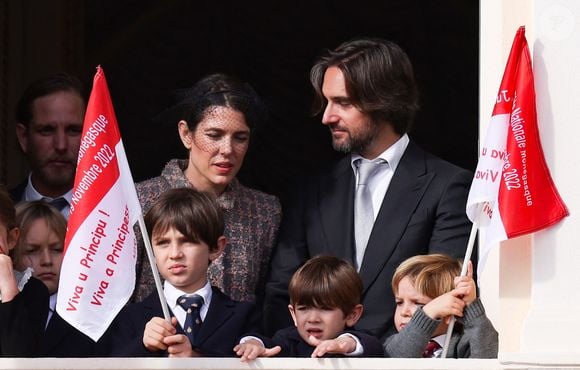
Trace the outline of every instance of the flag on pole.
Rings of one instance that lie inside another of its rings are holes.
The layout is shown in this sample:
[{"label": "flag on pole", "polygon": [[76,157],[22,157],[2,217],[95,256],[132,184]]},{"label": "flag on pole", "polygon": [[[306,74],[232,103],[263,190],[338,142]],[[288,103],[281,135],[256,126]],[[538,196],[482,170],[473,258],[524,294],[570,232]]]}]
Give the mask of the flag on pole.
[{"label": "flag on pole", "polygon": [[501,241],[543,229],[552,225],[569,214],[553,182],[544,158],[538,131],[536,112],[534,82],[531,60],[525,34],[525,27],[521,26],[516,33],[496,100],[492,115],[469,194],[466,209],[467,215],[471,221],[482,227],[487,227],[485,242],[481,247],[481,266],[491,246]]},{"label": "flag on pole", "polygon": [[141,214],[141,210],[120,135],[104,73],[99,65],[94,78],[93,87],[85,116],[71,204],[71,210],[65,242],[63,259],[58,292],[57,313],[74,327],[96,341],[101,337],[117,314],[130,298],[135,284],[136,243],[133,226]]}]

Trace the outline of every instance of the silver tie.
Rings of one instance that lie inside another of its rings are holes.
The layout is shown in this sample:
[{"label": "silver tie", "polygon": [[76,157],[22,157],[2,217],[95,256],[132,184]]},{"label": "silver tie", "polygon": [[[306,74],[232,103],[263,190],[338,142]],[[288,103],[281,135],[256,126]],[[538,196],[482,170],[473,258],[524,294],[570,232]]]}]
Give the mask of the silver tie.
[{"label": "silver tie", "polygon": [[354,213],[354,224],[356,255],[356,269],[360,270],[364,255],[374,222],[374,212],[371,193],[367,185],[370,178],[376,174],[381,165],[388,163],[382,159],[377,159],[373,161],[369,161],[364,159],[359,159],[356,164],[358,168],[358,181],[355,192]]}]

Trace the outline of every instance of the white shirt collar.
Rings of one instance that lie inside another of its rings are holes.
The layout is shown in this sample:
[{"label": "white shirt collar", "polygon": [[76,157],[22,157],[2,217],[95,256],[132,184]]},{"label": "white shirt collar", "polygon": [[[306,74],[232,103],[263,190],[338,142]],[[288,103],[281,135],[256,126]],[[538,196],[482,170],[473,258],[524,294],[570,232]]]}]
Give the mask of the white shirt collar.
[{"label": "white shirt collar", "polygon": [[49,298],[49,309],[47,317],[47,320],[45,326],[45,330],[48,325],[51,319],[56,311],[57,295],[57,293],[53,293]]},{"label": "white shirt collar", "polygon": [[[55,199],[41,194],[36,190],[32,184],[32,173],[28,175],[28,184],[26,184],[26,188],[24,190],[24,198],[21,199],[27,201],[39,200],[46,197],[49,201]],[[72,202],[72,189],[71,189],[62,195],[57,197],[58,198],[62,197],[62,198],[66,199],[69,204]]]},{"label": "white shirt collar", "polygon": [[443,348],[444,344],[445,344],[446,334],[442,334],[440,335],[432,338],[430,339],[436,342]]},{"label": "white shirt collar", "polygon": [[[394,173],[408,145],[410,140],[407,134],[405,134],[392,145],[389,147],[377,157],[384,160],[388,163],[390,170],[391,168]],[[353,163],[358,159],[363,158],[360,154],[356,153],[352,153],[351,158],[351,166],[356,174],[356,165]]]},{"label": "white shirt collar", "polygon": [[[21,201],[29,201],[44,200],[50,202],[55,199],[50,197],[44,196],[37,191],[34,187],[31,181],[31,173],[28,178],[28,182],[23,194]],[[70,214],[70,206],[72,203],[72,199],[73,189],[70,189],[69,191],[62,195],[56,198],[62,197],[67,200],[68,204],[60,211],[67,221]]]},{"label": "white shirt collar", "polygon": [[[35,189],[31,181],[32,174],[29,174],[28,178],[28,182],[24,192],[24,196],[22,200],[27,201],[31,201],[40,200],[46,197],[48,201],[55,199],[55,198],[48,197],[41,194]],[[72,201],[72,188],[69,191],[62,195],[56,198],[64,197],[70,205]]]},{"label": "white shirt collar", "polygon": [[49,300],[49,308],[54,312],[56,311],[57,295],[57,293],[53,293],[55,294],[50,295]]}]

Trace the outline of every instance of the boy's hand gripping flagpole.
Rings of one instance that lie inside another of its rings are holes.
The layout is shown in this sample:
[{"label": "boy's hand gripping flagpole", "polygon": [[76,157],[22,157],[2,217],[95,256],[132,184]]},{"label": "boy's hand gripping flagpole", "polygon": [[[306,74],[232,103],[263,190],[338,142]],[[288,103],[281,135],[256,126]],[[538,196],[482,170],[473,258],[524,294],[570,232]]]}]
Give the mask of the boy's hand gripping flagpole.
[{"label": "boy's hand gripping flagpole", "polygon": [[[460,276],[466,276],[468,271],[468,266],[473,250],[476,236],[479,225],[479,220],[475,220],[472,225],[469,238],[467,247],[464,258],[461,272]],[[451,337],[453,332],[454,326],[456,320],[455,316],[452,316],[449,324],[447,330],[444,345],[442,351],[441,358],[446,358],[448,351]],[[483,207],[483,204],[481,204],[477,207]],[[481,212],[481,210],[478,211]]]},{"label": "boy's hand gripping flagpole", "polygon": [[[138,222],[144,235],[148,253],[152,256],[149,240],[146,236],[142,213],[125,152],[104,73],[99,65],[94,77],[93,86],[86,110],[77,161],[77,166],[72,194],[71,210],[66,233],[56,309],[60,316],[81,332],[96,341],[100,338],[131,296],[135,285],[135,268],[137,249],[133,225]],[[169,320],[167,305],[159,281],[157,285],[165,316]],[[160,278],[155,270],[156,284]],[[153,260],[151,266],[156,267]]]}]

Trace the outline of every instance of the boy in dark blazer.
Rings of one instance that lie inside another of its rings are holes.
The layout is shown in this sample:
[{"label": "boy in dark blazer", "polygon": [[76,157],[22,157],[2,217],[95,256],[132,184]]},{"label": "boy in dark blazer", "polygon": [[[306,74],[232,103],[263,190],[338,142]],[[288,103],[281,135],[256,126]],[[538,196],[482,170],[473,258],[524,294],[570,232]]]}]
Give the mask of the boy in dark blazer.
[{"label": "boy in dark blazer", "polygon": [[369,357],[384,356],[380,342],[376,337],[352,329],[362,315],[363,307],[360,303],[363,287],[361,279],[352,265],[345,261],[333,256],[319,256],[311,259],[294,274],[289,285],[290,304],[288,308],[296,326],[280,330],[271,339],[258,335],[249,335],[242,338],[234,350],[243,361],[253,360],[258,357],[280,356],[285,357],[309,357],[338,356]]},{"label": "boy in dark blazer", "polygon": [[[189,188],[170,189],[160,197],[145,216],[145,224],[151,240],[159,272],[165,280],[163,293],[172,312],[171,323],[163,319],[162,309],[157,292],[153,292],[144,301],[125,307],[117,317],[106,335],[110,344],[110,354],[114,356],[134,357],[155,356],[184,357],[201,356],[227,357],[235,355],[232,350],[241,334],[255,329],[259,322],[252,303],[235,302],[208,283],[207,270],[210,263],[220,255],[226,243],[226,239],[223,235],[224,221],[221,209],[209,196]],[[186,309],[181,307],[187,303]]]},{"label": "boy in dark blazer", "polygon": [[[6,192],[0,189],[0,295],[2,295],[0,306],[0,355],[19,357],[76,357],[99,356],[95,342],[62,319],[54,310],[56,304],[60,265],[62,261],[62,246],[66,231],[66,221],[57,209],[42,201],[25,202],[18,205],[16,211]],[[26,283],[17,294],[11,293],[6,284],[11,282]],[[26,281],[24,271],[30,271],[31,276]],[[14,271],[18,271],[16,282]],[[9,238],[1,236],[6,233]],[[10,251],[10,256],[4,254]]]}]

